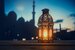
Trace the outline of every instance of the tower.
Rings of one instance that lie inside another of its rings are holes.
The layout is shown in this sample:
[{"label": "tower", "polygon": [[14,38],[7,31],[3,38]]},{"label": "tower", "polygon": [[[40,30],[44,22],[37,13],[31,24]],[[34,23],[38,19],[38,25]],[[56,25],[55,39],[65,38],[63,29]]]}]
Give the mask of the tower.
[{"label": "tower", "polygon": [[32,5],[33,9],[32,15],[33,19],[33,24],[35,27],[35,0],[33,0],[33,7]]},{"label": "tower", "polygon": [[44,9],[42,10],[42,14],[39,18],[38,23],[38,33],[39,31],[38,36],[38,40],[44,42],[49,42],[53,41],[53,25],[54,25],[52,16],[49,14],[49,9]]}]

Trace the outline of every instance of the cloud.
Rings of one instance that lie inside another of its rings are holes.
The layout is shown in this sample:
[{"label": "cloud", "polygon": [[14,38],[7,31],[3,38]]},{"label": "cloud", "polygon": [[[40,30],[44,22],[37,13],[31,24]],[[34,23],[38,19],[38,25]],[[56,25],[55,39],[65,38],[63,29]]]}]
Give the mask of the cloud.
[{"label": "cloud", "polygon": [[59,23],[63,22],[63,19],[59,19],[55,21],[55,23]]}]

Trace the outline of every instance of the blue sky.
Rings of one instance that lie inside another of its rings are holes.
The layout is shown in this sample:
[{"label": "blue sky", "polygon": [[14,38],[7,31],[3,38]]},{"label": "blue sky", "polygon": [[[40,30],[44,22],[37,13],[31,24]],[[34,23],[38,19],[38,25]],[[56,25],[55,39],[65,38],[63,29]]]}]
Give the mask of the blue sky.
[{"label": "blue sky", "polygon": [[[54,22],[59,19],[63,19],[63,22],[60,24],[62,24],[62,28],[69,28],[73,30],[74,28],[74,24],[73,24],[75,21],[74,20],[75,16],[74,18],[68,16],[73,13],[74,15],[75,13],[75,0],[35,0],[36,4],[35,2],[36,8],[35,12],[36,10],[36,15],[35,20],[36,24],[35,25],[37,26],[38,19],[42,13],[42,11],[41,10],[45,8],[47,8],[51,11],[49,11],[54,20]],[[17,15],[17,19],[21,17],[22,16],[25,20],[26,21],[30,21],[32,18],[32,0],[5,0],[5,11],[7,15],[9,12],[10,11],[15,11]],[[58,24],[56,23],[55,22],[54,28],[59,28]]]}]

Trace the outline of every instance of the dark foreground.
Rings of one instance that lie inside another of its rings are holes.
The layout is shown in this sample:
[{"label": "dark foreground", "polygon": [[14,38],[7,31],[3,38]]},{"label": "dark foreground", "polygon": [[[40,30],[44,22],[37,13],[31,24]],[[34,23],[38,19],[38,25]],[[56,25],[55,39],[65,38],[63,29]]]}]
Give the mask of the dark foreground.
[{"label": "dark foreground", "polygon": [[28,41],[24,42],[26,41],[0,41],[0,50],[75,50],[75,42],[73,41],[69,42],[71,41],[60,42],[48,43],[39,43],[36,41],[32,42]]}]

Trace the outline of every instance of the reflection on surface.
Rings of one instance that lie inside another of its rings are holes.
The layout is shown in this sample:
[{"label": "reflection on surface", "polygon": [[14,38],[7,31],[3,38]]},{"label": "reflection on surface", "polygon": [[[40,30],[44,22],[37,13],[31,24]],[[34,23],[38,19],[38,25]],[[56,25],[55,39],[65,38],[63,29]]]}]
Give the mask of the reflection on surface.
[{"label": "reflection on surface", "polygon": [[75,50],[75,46],[0,46],[0,50]]}]

